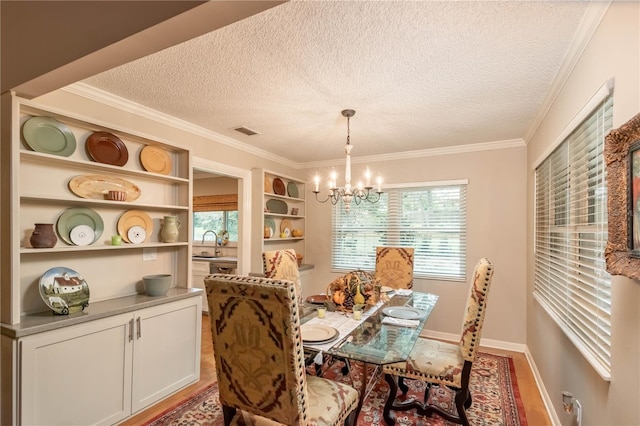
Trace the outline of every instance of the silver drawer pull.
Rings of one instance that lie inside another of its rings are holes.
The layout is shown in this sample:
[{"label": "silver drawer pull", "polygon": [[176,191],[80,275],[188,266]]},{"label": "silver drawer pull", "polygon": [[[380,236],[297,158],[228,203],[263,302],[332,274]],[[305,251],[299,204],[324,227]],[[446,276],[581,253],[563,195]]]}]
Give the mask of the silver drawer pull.
[{"label": "silver drawer pull", "polygon": [[141,322],[140,317],[138,317],[136,318],[137,326],[137,339],[140,339],[141,337]]}]

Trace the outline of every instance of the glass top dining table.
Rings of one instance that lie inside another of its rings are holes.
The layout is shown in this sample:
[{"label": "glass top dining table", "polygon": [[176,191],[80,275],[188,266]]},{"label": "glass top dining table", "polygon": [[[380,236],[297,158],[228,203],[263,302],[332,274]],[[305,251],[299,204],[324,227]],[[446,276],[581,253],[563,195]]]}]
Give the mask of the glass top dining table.
[{"label": "glass top dining table", "polygon": [[[353,319],[352,313],[334,312],[327,312],[325,318],[318,318],[316,306],[306,304],[301,321],[303,323],[325,324],[337,328],[340,332],[340,337],[328,345],[319,346],[304,342],[304,348],[322,350],[331,355],[371,364],[382,365],[406,360],[438,300],[438,296],[430,293],[413,292],[409,295],[392,294],[389,300],[370,307],[359,321]],[[385,324],[383,320],[391,307],[406,307],[416,308],[421,312],[415,327]]]},{"label": "glass top dining table", "polygon": [[[356,362],[360,364],[362,369],[362,379],[360,383],[359,402],[356,412],[356,420],[368,394],[373,388],[381,373],[382,365],[406,360],[438,300],[438,295],[413,291],[410,295],[393,294],[386,300],[371,307],[363,315],[361,320],[355,320],[352,313],[334,312],[327,312],[324,318],[319,318],[316,307],[305,304],[301,313],[301,324],[321,324],[336,328],[339,332],[339,337],[333,342],[321,345],[316,345],[303,341],[305,351],[313,357],[317,365],[322,363],[324,352],[336,358],[346,359],[348,363]],[[393,307],[410,307],[419,310],[420,315],[413,327],[387,324],[383,321]]]}]

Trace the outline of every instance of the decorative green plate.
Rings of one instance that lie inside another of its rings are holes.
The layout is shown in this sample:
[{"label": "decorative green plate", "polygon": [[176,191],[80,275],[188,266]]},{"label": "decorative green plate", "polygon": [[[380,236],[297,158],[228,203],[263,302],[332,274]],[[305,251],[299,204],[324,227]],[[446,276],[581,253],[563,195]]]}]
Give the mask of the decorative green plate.
[{"label": "decorative green plate", "polygon": [[265,227],[269,227],[271,229],[271,233],[269,238],[273,238],[276,234],[276,227],[275,220],[272,218],[265,218],[265,219],[264,223]]},{"label": "decorative green plate", "polygon": [[287,190],[288,196],[294,198],[298,198],[298,189],[297,185],[293,182],[289,182],[287,185]]},{"label": "decorative green plate", "polygon": [[39,116],[28,119],[24,124],[22,130],[25,141],[32,150],[39,152],[67,157],[74,153],[76,148],[76,140],[74,135],[66,125],[50,117]]},{"label": "decorative green plate", "polygon": [[69,236],[72,229],[79,225],[86,225],[90,227],[94,230],[95,234],[94,242],[98,240],[102,234],[104,227],[103,221],[99,214],[93,210],[88,208],[70,208],[65,210],[58,220],[56,226],[58,234],[63,241],[70,245],[75,245]]}]

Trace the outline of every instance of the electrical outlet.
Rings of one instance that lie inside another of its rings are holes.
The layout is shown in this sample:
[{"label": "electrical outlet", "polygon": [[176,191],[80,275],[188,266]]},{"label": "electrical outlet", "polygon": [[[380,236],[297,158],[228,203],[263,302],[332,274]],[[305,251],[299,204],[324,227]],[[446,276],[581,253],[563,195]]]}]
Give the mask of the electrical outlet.
[{"label": "electrical outlet", "polygon": [[143,261],[150,261],[157,260],[157,252],[156,248],[146,248],[144,249],[143,250]]},{"label": "electrical outlet", "polygon": [[576,417],[577,425],[580,426],[582,425],[582,407],[580,402],[576,399],[574,399],[574,404],[575,408],[574,410]]}]

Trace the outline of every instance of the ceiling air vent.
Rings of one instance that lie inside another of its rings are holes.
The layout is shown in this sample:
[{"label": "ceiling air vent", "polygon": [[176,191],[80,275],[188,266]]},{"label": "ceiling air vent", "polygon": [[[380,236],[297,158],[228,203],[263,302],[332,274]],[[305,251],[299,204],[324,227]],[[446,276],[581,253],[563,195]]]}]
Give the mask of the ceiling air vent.
[{"label": "ceiling air vent", "polygon": [[233,129],[248,136],[250,136],[258,134],[258,132],[243,126]]}]

